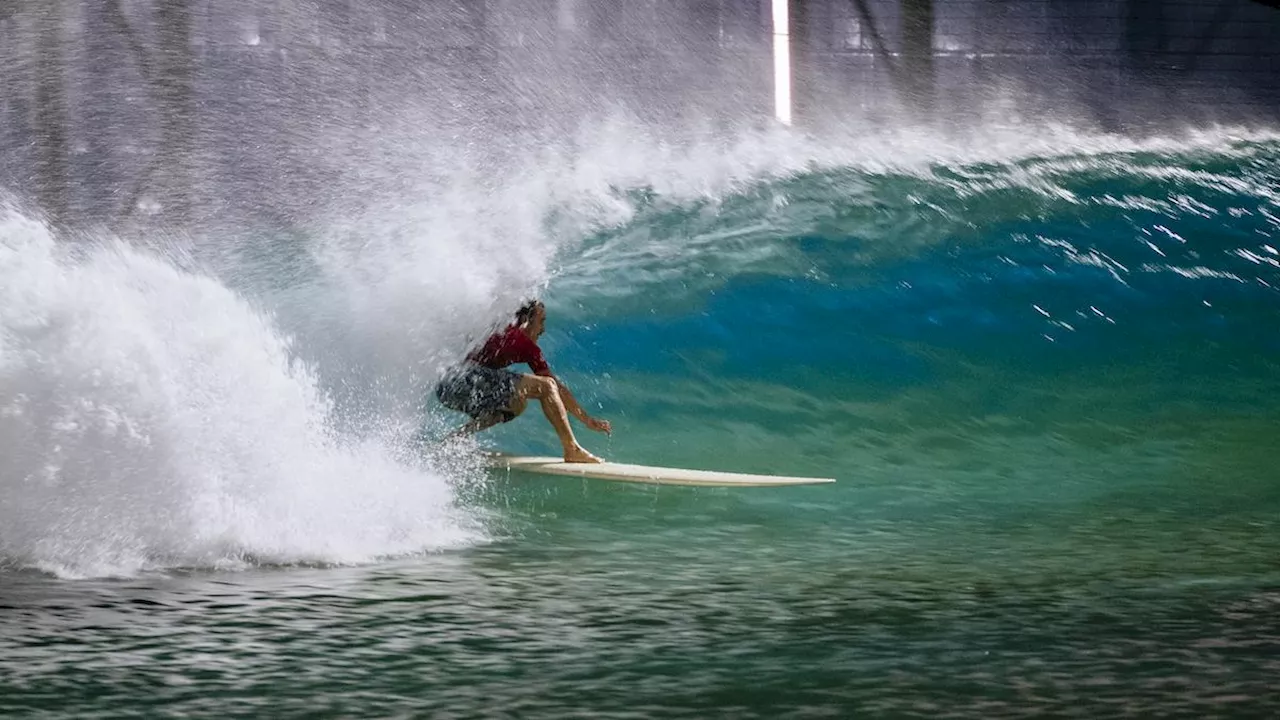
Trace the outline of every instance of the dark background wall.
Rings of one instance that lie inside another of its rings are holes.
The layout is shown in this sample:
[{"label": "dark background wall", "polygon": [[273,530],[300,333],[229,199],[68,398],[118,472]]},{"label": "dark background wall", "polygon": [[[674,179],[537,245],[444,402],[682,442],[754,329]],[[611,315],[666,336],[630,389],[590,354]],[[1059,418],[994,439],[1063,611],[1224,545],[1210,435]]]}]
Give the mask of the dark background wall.
[{"label": "dark background wall", "polygon": [[1011,92],[1036,98],[1048,114],[1072,110],[1117,129],[1164,121],[1254,121],[1274,118],[1280,105],[1280,11],[1272,4],[1247,0],[899,0],[832,0],[800,3],[795,21],[803,46],[801,62],[819,79],[800,83],[798,105],[817,113],[831,94],[853,93],[867,98],[864,107],[881,102],[887,91],[898,96],[926,91],[935,105],[949,113],[982,111],[980,101]]},{"label": "dark background wall", "polygon": [[[441,161],[443,149],[407,151],[399,137],[435,137],[440,147],[496,162],[529,147],[571,139],[585,119],[622,115],[641,126],[671,130],[696,125],[724,128],[767,122],[771,113],[770,0],[248,0],[0,0],[0,189],[30,203],[60,223],[118,225],[158,218],[178,224],[245,211],[288,221],[357,188],[405,182],[406,161]],[[1071,118],[1125,133],[1182,122],[1274,122],[1280,105],[1280,9],[1256,0],[792,0],[797,124],[990,121],[1032,117]]]}]

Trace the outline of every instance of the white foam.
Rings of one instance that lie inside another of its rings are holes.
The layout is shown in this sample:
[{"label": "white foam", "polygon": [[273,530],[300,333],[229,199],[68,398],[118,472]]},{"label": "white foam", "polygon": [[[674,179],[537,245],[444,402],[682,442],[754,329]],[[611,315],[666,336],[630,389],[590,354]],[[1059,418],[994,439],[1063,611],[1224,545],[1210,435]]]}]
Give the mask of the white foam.
[{"label": "white foam", "polygon": [[54,242],[45,225],[0,208],[0,524],[0,555],[6,563],[40,567],[70,575],[129,573],[152,567],[225,565],[243,562],[353,562],[455,546],[481,537],[474,522],[453,504],[453,494],[444,477],[398,462],[384,444],[343,440],[330,429],[329,406],[309,369],[296,361],[269,319],[214,279],[182,271],[159,255],[139,252],[112,238],[93,245]]}]

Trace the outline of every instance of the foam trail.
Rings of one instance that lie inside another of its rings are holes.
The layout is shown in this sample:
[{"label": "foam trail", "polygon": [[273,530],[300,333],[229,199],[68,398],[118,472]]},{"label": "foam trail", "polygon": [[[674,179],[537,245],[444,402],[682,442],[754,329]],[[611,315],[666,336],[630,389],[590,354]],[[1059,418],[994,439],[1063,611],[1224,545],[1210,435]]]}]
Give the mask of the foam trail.
[{"label": "foam trail", "polygon": [[291,358],[289,346],[265,317],[215,279],[183,271],[156,254],[138,252],[115,240],[79,246],[55,242],[44,225],[10,211],[0,211],[0,540],[0,561],[72,575],[123,573],[165,566],[216,566],[243,562],[353,562],[456,545],[479,537],[472,521],[454,506],[452,492],[442,477],[398,463],[387,449],[374,443],[345,444],[329,429],[329,405],[308,368]]}]

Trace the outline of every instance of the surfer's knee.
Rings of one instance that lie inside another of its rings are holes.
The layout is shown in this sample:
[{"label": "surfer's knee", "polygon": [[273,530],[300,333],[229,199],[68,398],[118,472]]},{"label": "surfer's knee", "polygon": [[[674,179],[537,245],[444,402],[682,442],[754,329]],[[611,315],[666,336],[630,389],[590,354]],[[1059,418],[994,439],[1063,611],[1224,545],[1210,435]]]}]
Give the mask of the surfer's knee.
[{"label": "surfer's knee", "polygon": [[558,391],[558,386],[554,378],[543,376],[530,376],[528,380],[530,387],[529,395],[540,399],[546,397],[555,397]]}]

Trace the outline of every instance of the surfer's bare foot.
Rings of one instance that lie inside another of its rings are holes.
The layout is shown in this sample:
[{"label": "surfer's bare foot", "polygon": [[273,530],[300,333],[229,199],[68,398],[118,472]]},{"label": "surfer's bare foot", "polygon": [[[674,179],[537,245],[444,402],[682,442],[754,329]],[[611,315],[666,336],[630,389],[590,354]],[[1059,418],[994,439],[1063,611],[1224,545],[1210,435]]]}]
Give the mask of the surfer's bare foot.
[{"label": "surfer's bare foot", "polygon": [[563,460],[567,463],[601,463],[605,461],[601,458],[596,456],[579,446],[565,451]]}]

